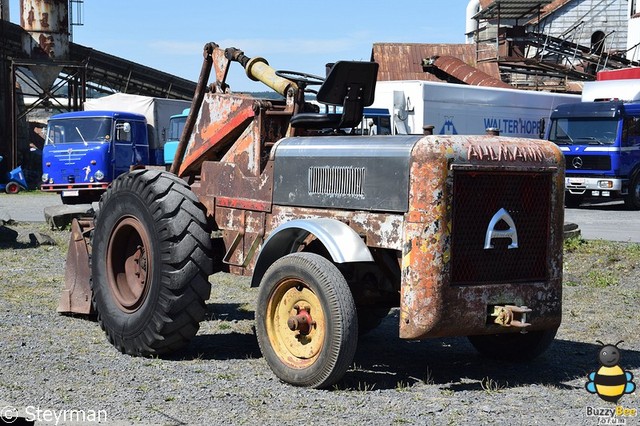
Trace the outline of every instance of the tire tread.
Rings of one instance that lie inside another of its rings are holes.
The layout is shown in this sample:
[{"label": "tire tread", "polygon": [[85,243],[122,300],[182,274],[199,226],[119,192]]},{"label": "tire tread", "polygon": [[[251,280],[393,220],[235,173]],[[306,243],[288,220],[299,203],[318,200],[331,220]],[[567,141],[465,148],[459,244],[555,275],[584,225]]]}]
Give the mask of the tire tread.
[{"label": "tire tread", "polygon": [[[133,355],[146,356],[166,354],[180,349],[187,345],[197,332],[206,312],[206,301],[211,293],[208,278],[212,271],[211,246],[206,215],[203,207],[184,181],[169,173],[153,170],[135,170],[117,178],[101,199],[94,232],[100,232],[101,214],[106,204],[116,202],[115,198],[123,191],[135,192],[144,200],[155,223],[156,235],[152,235],[160,246],[159,266],[161,270],[161,280],[151,285],[160,285],[160,292],[152,314],[140,332],[133,336],[125,336],[123,331],[112,326],[100,308],[103,302],[99,300],[102,294],[99,288],[94,288],[93,301],[99,323],[111,343],[122,352]],[[95,284],[92,273],[92,287],[105,284]]]}]

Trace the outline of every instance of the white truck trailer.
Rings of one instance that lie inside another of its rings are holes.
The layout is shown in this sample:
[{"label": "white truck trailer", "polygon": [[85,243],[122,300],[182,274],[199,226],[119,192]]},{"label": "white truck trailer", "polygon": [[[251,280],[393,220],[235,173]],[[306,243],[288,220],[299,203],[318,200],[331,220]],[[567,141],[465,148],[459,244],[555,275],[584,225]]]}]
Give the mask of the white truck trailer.
[{"label": "white truck trailer", "polygon": [[391,133],[396,134],[423,134],[423,126],[433,125],[433,134],[462,135],[473,135],[484,134],[487,128],[497,129],[501,135],[513,137],[543,138],[545,125],[549,119],[550,114],[557,105],[576,102],[580,102],[580,96],[567,94],[475,86],[414,80],[382,81],[377,82],[373,107],[388,109],[391,115]]},{"label": "white truck trailer", "polygon": [[184,109],[189,108],[191,103],[190,101],[178,100],[119,93],[108,96],[87,100],[84,105],[85,111],[94,111],[99,110],[129,112],[141,114],[145,116],[148,128],[150,162],[154,165],[164,165],[163,147],[168,135],[168,128],[171,116],[182,113]]}]

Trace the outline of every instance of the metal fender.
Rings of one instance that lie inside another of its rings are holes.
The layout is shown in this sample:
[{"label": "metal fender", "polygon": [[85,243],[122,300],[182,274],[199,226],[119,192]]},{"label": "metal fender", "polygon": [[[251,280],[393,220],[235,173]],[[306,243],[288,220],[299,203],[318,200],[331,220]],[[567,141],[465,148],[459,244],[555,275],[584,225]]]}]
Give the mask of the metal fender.
[{"label": "metal fender", "polygon": [[331,256],[332,260],[336,263],[365,262],[373,262],[373,258],[368,248],[362,239],[354,230],[344,223],[334,219],[324,218],[316,218],[312,219],[296,219],[282,224],[273,230],[264,242],[255,266],[251,284],[252,287],[257,287],[267,269],[278,259],[288,254],[295,252],[310,233],[321,241]]}]

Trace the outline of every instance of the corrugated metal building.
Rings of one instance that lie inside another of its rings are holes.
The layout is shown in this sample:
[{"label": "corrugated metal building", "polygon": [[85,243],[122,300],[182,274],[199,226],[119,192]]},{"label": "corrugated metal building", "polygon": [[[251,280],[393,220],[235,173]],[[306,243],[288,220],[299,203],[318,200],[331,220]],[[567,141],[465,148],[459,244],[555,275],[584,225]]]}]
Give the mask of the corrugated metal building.
[{"label": "corrugated metal building", "polygon": [[[562,38],[567,37],[574,43],[590,47],[595,50],[606,51],[625,51],[627,42],[628,0],[556,0],[543,8],[540,20],[540,30],[545,34]],[[535,19],[530,23],[534,26],[539,20]]]},{"label": "corrugated metal building", "polygon": [[[379,62],[378,81],[385,81],[408,80],[449,81],[446,77],[438,75],[425,68],[425,61],[435,56],[445,56],[457,58],[494,78],[501,78],[497,62],[477,62],[476,57],[476,49],[474,45],[466,44],[430,44],[408,43],[373,43],[371,60]],[[495,46],[487,45],[488,50],[495,57]]]}]

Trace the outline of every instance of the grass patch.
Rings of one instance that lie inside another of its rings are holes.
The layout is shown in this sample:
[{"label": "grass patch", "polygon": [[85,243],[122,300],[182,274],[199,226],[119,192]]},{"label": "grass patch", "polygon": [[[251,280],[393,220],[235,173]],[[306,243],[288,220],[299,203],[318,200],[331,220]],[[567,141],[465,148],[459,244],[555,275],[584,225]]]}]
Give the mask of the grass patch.
[{"label": "grass patch", "polygon": [[592,270],[586,273],[587,284],[593,287],[598,288],[605,288],[610,286],[614,286],[619,284],[619,278],[612,271],[604,270]]},{"label": "grass patch", "polygon": [[584,240],[580,238],[570,238],[564,241],[564,282],[566,286],[584,286],[594,288],[605,288],[619,285],[622,280],[640,273],[640,244],[635,243],[615,242],[599,240]]},{"label": "grass patch", "polygon": [[572,253],[580,249],[581,246],[586,243],[586,241],[579,237],[572,237],[564,240],[564,249],[565,253]]},{"label": "grass patch", "polygon": [[489,394],[498,393],[508,386],[508,384],[502,384],[495,380],[488,377],[486,377],[480,382],[481,387],[485,392]]}]

